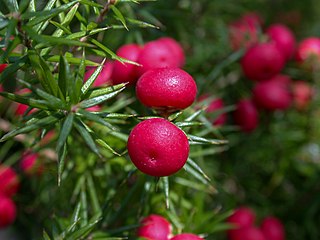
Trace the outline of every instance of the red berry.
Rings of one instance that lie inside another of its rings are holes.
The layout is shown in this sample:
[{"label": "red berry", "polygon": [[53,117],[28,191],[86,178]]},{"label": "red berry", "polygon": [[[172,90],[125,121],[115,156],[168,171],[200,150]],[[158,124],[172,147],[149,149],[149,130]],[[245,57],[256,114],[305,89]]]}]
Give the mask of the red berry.
[{"label": "red berry", "polygon": [[284,85],[287,89],[289,87],[292,81],[292,80],[289,76],[281,74],[279,74],[275,76],[269,80],[267,81],[273,81],[283,84],[283,87]]},{"label": "red berry", "polygon": [[234,113],[234,119],[235,123],[239,126],[242,131],[247,132],[251,132],[257,127],[259,119],[258,111],[257,110],[251,99],[242,99],[237,103],[235,112]]},{"label": "red berry", "polygon": [[139,67],[138,66],[139,76],[140,76],[149,70],[156,68],[161,68],[168,67],[175,68],[179,67],[181,63],[180,64],[181,59],[177,59],[174,52],[173,52],[171,48],[166,42],[167,41],[155,40],[157,41],[152,41],[147,43],[142,49],[138,58],[137,62],[143,66]]},{"label": "red berry", "polygon": [[15,195],[19,188],[19,181],[18,177],[16,173],[11,167],[3,165],[0,165],[0,195],[5,195],[3,196],[11,197],[14,195]]},{"label": "red berry", "polygon": [[128,152],[131,159],[135,166],[141,171],[149,175],[158,177],[171,175],[177,172],[183,167],[187,160],[189,152],[189,145],[188,140],[184,132],[167,120],[160,118],[153,118],[141,122],[133,128],[129,136],[128,143]]},{"label": "red berry", "polygon": [[261,229],[267,240],[284,240],[285,238],[285,232],[284,227],[280,220],[274,217],[270,216],[264,219],[261,225]]},{"label": "red berry", "polygon": [[245,227],[249,227],[253,225],[255,220],[255,214],[252,209],[245,207],[241,207],[237,209],[236,209],[234,213],[227,219],[227,222],[233,224],[237,228],[229,230],[228,229],[228,233],[229,237],[234,235],[239,229],[241,229]]},{"label": "red berry", "polygon": [[29,106],[21,103],[17,103],[17,106],[15,111],[15,115],[20,116],[22,116],[27,110]]},{"label": "red berry", "polygon": [[16,207],[14,203],[10,198],[3,196],[0,195],[0,229],[3,228],[4,228],[12,224],[14,221],[16,217]]},{"label": "red berry", "polygon": [[266,31],[267,34],[276,45],[278,48],[283,54],[286,60],[288,60],[292,57],[295,50],[295,46],[296,42],[295,43],[295,38],[292,32],[289,28],[282,24],[272,24]]},{"label": "red berry", "polygon": [[0,74],[3,72],[8,65],[9,64],[0,64]]},{"label": "red berry", "polygon": [[189,233],[181,233],[183,234],[179,234],[170,239],[171,240],[202,240],[204,239],[196,235]]},{"label": "red berry", "polygon": [[140,77],[138,81],[136,86],[136,90],[137,98],[146,106],[160,109],[164,109],[173,111],[183,109],[189,107],[194,101],[196,97],[197,89],[196,83],[192,77],[186,72],[180,69],[176,68],[159,68],[150,70]]},{"label": "red berry", "polygon": [[[96,87],[103,85],[111,85],[111,77],[113,66],[113,62],[109,61],[107,63],[106,61],[100,73],[93,83],[93,86]],[[88,70],[85,72],[84,77],[84,81],[86,81],[89,79],[96,69],[96,67],[88,67]]]},{"label": "red berry", "polygon": [[142,237],[147,239],[150,240],[168,240],[171,234],[171,226],[169,222],[163,217],[159,215],[152,214],[147,217],[146,217],[141,221],[141,225],[138,229],[137,233],[138,237]]},{"label": "red berry", "polygon": [[252,226],[248,226],[248,227],[241,228],[237,230],[230,236],[229,237],[230,240],[268,240],[270,239],[266,238],[265,237],[261,230],[257,228]]},{"label": "red berry", "polygon": [[[118,61],[115,61],[114,64],[112,73],[111,78],[114,85],[122,83],[129,82],[129,84],[135,84],[139,76],[137,66],[127,63],[122,63]],[[138,57],[142,49],[139,45],[135,44],[126,44],[128,45],[124,45],[117,50],[116,54],[121,57],[132,61],[137,62]]]},{"label": "red berry", "polygon": [[175,39],[168,37],[163,37],[159,39],[158,40],[158,41],[162,41],[163,43],[167,44],[168,48],[172,51],[172,53],[177,60],[179,64],[178,67],[181,68],[184,66],[185,62],[185,56],[184,51],[182,47]]},{"label": "red berry", "polygon": [[299,62],[303,62],[311,58],[311,59],[315,59],[316,61],[320,61],[320,38],[312,37],[308,38],[307,38],[300,42],[297,48],[296,53],[296,58]]},{"label": "red berry", "polygon": [[[222,99],[218,98],[211,101],[207,109],[206,108],[206,112],[211,113],[221,109],[224,108],[224,103]],[[222,113],[213,121],[213,125],[218,126],[224,125],[227,120],[227,115],[224,113]]]},{"label": "red berry", "polygon": [[274,43],[262,43],[255,45],[247,50],[241,61],[241,65],[245,76],[252,80],[264,80],[269,79],[276,75],[281,71],[284,66],[285,62],[283,54],[279,50]]},{"label": "red berry", "polygon": [[25,172],[24,173],[31,176],[32,175],[37,175],[39,176],[43,174],[44,168],[43,164],[39,160],[39,155],[35,153],[27,153],[25,154],[24,154],[21,160],[20,165],[21,169]]},{"label": "red berry", "polygon": [[313,96],[314,92],[314,91],[310,84],[307,83],[303,81],[294,81],[292,84],[292,89],[293,101],[295,106],[298,110],[302,110],[306,109],[310,102]]},{"label": "red berry", "polygon": [[287,86],[285,86],[282,82],[272,81],[268,80],[270,81],[265,81],[257,83],[253,90],[253,99],[257,106],[263,108],[267,110],[283,110],[287,109],[290,105],[292,101],[292,98],[289,90]]}]

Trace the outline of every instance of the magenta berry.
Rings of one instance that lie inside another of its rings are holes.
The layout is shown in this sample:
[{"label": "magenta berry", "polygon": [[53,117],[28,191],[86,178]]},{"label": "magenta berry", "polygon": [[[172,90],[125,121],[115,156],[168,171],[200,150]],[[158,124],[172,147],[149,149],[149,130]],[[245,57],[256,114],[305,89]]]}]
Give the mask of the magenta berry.
[{"label": "magenta berry", "polygon": [[267,35],[270,37],[271,41],[273,41],[281,52],[282,52],[286,60],[292,59],[291,58],[295,50],[295,45],[296,43],[295,38],[292,32],[289,28],[282,24],[274,24],[270,26],[269,26],[267,30],[266,31]]},{"label": "magenta berry", "polygon": [[141,225],[138,229],[137,233],[138,237],[142,237],[149,240],[168,240],[171,234],[171,225],[163,216],[153,214],[146,217],[141,221]]},{"label": "magenta berry", "polygon": [[242,131],[247,132],[252,132],[257,127],[259,120],[259,115],[255,105],[254,104],[251,99],[242,99],[237,103],[235,112],[234,113],[234,119],[235,123],[239,126]]},{"label": "magenta berry", "polygon": [[20,165],[21,169],[25,172],[24,173],[31,176],[32,175],[37,175],[39,176],[43,174],[44,168],[43,164],[41,163],[39,159],[39,155],[35,153],[28,153],[24,154],[21,160]]},{"label": "magenta berry", "polygon": [[307,108],[314,94],[314,90],[312,86],[308,83],[304,81],[298,80],[300,81],[294,81],[292,84],[292,91],[294,106],[299,110],[303,110]]},{"label": "magenta berry", "polygon": [[[211,113],[221,109],[224,108],[224,103],[222,99],[220,98],[219,98],[212,100],[209,104],[208,109],[207,107],[206,112]],[[227,120],[227,115],[225,113],[222,113],[213,121],[213,125],[217,126],[221,126],[224,125]]]},{"label": "magenta berry", "polygon": [[183,234],[179,234],[170,239],[171,240],[204,240],[204,239],[194,234],[188,233],[181,233]]},{"label": "magenta berry", "polygon": [[5,228],[12,224],[16,218],[16,206],[15,204],[10,198],[0,195],[0,229]]},{"label": "magenta berry", "polygon": [[177,127],[173,123],[161,118],[153,118],[141,122],[133,128],[129,136],[128,143],[128,152],[131,159],[134,164],[138,169],[146,174],[159,177],[172,175],[178,171],[183,167],[187,160],[189,152],[189,145],[188,140],[184,132]]},{"label": "magenta berry", "polygon": [[19,179],[16,173],[11,167],[3,165],[0,165],[0,195],[11,197],[17,193],[20,184]]},{"label": "magenta berry", "polygon": [[296,53],[296,57],[297,61],[302,62],[304,62],[309,59],[316,59],[316,61],[320,61],[320,38],[314,37],[309,37],[311,38],[307,38],[300,42],[297,48]]},{"label": "magenta berry", "polygon": [[287,109],[290,105],[292,101],[291,93],[290,92],[287,86],[286,86],[281,82],[280,82],[269,80],[270,81],[265,81],[257,83],[253,90],[253,99],[255,103],[257,106],[267,110],[283,110]]},{"label": "magenta berry", "polygon": [[245,76],[252,80],[264,80],[269,79],[276,75],[281,71],[285,64],[285,60],[283,55],[274,43],[261,43],[256,45],[255,45],[247,50],[241,61],[241,65]]},{"label": "magenta berry", "polygon": [[145,106],[154,108],[158,109],[174,111],[187,108],[193,103],[196,97],[197,89],[196,83],[192,77],[186,72],[178,68],[159,68],[150,70],[140,77],[137,83],[136,87],[136,91],[137,97]]},{"label": "magenta berry", "polygon": [[161,41],[166,44],[171,51],[174,56],[177,60],[178,64],[178,67],[181,68],[184,66],[185,62],[185,56],[184,51],[181,45],[175,39],[168,37],[163,37],[157,40],[160,41]]},{"label": "magenta berry", "polygon": [[[114,64],[112,73],[111,78],[114,85],[127,82],[132,85],[133,84],[135,84],[139,76],[138,73],[138,67],[135,65],[127,63],[122,63],[118,61],[115,61]],[[138,57],[142,49],[140,45],[134,44],[126,44],[128,45],[124,45],[117,50],[116,54],[121,57],[130,60],[134,62],[137,62]]]},{"label": "magenta berry", "polygon": [[265,237],[261,230],[257,228],[252,226],[248,226],[248,227],[241,228],[237,230],[230,236],[229,235],[229,240],[268,240],[270,239],[266,238]]},{"label": "magenta berry", "polygon": [[[111,85],[111,76],[113,69],[113,62],[109,61],[107,62],[105,62],[101,71],[98,76],[95,80],[93,84],[94,87],[96,87],[104,85]],[[85,72],[84,77],[84,81],[86,81],[89,79],[96,69],[96,67],[89,67],[87,71]]]},{"label": "magenta berry", "polygon": [[138,63],[141,64],[141,67],[138,67],[139,74],[140,76],[149,70],[156,68],[173,67],[177,68],[178,67],[179,67],[181,63],[181,59],[176,58],[175,54],[172,50],[170,46],[164,41],[159,40],[155,40],[155,41],[148,42],[148,43],[144,45],[143,49],[142,49],[138,58]]},{"label": "magenta berry", "polygon": [[261,229],[267,240],[285,240],[285,232],[284,227],[280,220],[272,216],[269,216],[264,219],[261,225]]},{"label": "magenta berry", "polygon": [[253,225],[255,221],[255,214],[252,209],[245,207],[241,207],[237,209],[236,209],[234,213],[227,219],[227,222],[234,225],[235,227],[235,229],[231,229],[227,231],[228,235],[230,238],[230,240],[232,236],[237,235],[238,230],[243,229],[241,228],[249,227]]}]

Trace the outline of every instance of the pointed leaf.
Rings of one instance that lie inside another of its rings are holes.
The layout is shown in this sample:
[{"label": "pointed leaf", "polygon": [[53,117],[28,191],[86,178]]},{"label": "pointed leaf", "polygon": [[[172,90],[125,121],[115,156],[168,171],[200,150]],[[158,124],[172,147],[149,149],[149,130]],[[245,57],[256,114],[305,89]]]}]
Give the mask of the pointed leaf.
[{"label": "pointed leaf", "polygon": [[82,109],[79,109],[77,116],[82,116],[86,119],[92,121],[93,121],[102,125],[110,129],[111,130],[116,130],[116,129],[113,125],[108,122],[107,122],[102,118],[98,115],[95,114]]},{"label": "pointed leaf", "polygon": [[84,76],[86,65],[86,59],[85,50],[83,50],[82,58],[80,63],[77,76],[74,78],[74,82],[73,84],[68,86],[68,91],[71,101],[73,104],[77,104],[79,102],[82,91],[81,91],[83,83]]},{"label": "pointed leaf", "polygon": [[48,102],[44,100],[40,100],[15,94],[6,92],[0,92],[0,95],[4,97],[13,101],[21,103],[29,106],[33,108],[37,108],[41,109],[48,110],[52,107],[49,102]]},{"label": "pointed leaf", "polygon": [[68,236],[67,240],[74,240],[85,239],[85,238],[95,227],[102,219],[102,217],[99,218],[93,221],[88,223],[88,225],[86,225],[73,233],[72,235]]},{"label": "pointed leaf", "polygon": [[130,18],[126,18],[128,22],[132,23],[133,24],[143,28],[147,27],[159,29],[160,27],[154,25],[146,22],[135,19]]},{"label": "pointed leaf", "polygon": [[12,64],[11,64],[5,68],[5,69],[0,75],[0,83],[1,85],[6,78],[7,80],[21,68],[24,66],[27,61],[27,56],[23,56]]},{"label": "pointed leaf", "polygon": [[166,208],[169,209],[170,207],[169,192],[169,178],[167,177],[162,177],[161,180],[163,181],[164,187],[164,192],[166,200]]},{"label": "pointed leaf", "polygon": [[18,12],[19,10],[19,8],[17,0],[3,0],[6,5],[10,11],[11,12]]},{"label": "pointed leaf", "polygon": [[66,155],[67,151],[66,143],[64,143],[62,147],[61,146],[57,152],[58,154],[58,186],[62,185],[61,184],[61,178],[63,173],[65,162]]},{"label": "pointed leaf", "polygon": [[61,149],[64,144],[65,144],[70,133],[72,128],[74,119],[74,115],[73,113],[69,113],[69,114],[66,118],[62,126],[60,131],[59,136],[57,143],[56,150],[58,152],[60,152]]},{"label": "pointed leaf", "polygon": [[212,139],[208,139],[192,135],[189,134],[187,135],[190,142],[190,144],[198,144],[196,143],[201,144],[225,144],[229,142],[226,140]]},{"label": "pointed leaf", "polygon": [[87,188],[89,192],[89,195],[91,200],[93,212],[93,214],[97,215],[97,214],[101,215],[101,208],[98,199],[98,195],[96,190],[95,185],[93,181],[92,175],[89,173],[87,176]]},{"label": "pointed leaf", "polygon": [[204,124],[200,122],[190,122],[184,121],[186,122],[177,122],[174,124],[181,128],[184,127],[200,126],[201,126]]},{"label": "pointed leaf", "polygon": [[115,14],[117,19],[122,23],[124,27],[128,30],[125,18],[124,17],[121,12],[120,12],[118,8],[117,8],[113,5],[111,5],[110,8],[114,13]]},{"label": "pointed leaf", "polygon": [[[69,56],[64,56],[68,63],[74,65],[80,65],[82,60],[81,58],[77,58]],[[45,56],[44,58],[45,60],[51,62],[58,62],[60,61],[60,57],[59,55],[55,55],[46,58]],[[89,60],[85,60],[85,65],[88,66],[99,66],[99,64]]]},{"label": "pointed leaf", "polygon": [[65,57],[64,56],[60,56],[59,67],[59,75],[58,84],[61,91],[65,98],[67,95],[67,91],[68,85],[72,84],[71,80],[70,79],[72,76],[72,74],[70,70],[70,67]]},{"label": "pointed leaf", "polygon": [[113,92],[117,90],[121,89],[127,85],[128,84],[121,83],[123,84],[120,84],[103,88],[95,89],[90,89],[84,97],[84,98],[88,99],[103,95]]},{"label": "pointed leaf", "polygon": [[192,160],[193,159],[188,158],[187,163],[188,164],[201,174],[205,179],[210,182],[211,180],[204,172],[198,164]]}]

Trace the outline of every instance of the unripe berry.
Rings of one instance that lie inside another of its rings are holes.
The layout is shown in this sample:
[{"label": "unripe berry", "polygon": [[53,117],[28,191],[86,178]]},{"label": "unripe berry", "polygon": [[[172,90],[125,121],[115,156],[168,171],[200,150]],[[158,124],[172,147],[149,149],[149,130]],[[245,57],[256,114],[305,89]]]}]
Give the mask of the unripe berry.
[{"label": "unripe berry", "polygon": [[264,80],[269,79],[276,75],[281,71],[284,66],[285,62],[283,54],[279,50],[274,43],[262,43],[255,45],[247,50],[241,61],[241,65],[245,76],[252,80]]},{"label": "unripe berry", "polygon": [[257,127],[259,119],[258,111],[257,110],[251,99],[242,99],[237,103],[235,112],[234,113],[234,119],[235,123],[239,126],[242,131],[247,132],[251,132]]},{"label": "unripe berry", "polygon": [[[209,105],[207,109],[206,108],[206,112],[211,113],[221,109],[224,108],[224,103],[222,99],[221,98],[217,98],[217,99],[212,100]],[[225,124],[227,120],[227,116],[226,113],[223,113],[216,117],[217,118],[213,121],[213,125],[217,126],[221,126]]]},{"label": "unripe berry", "polygon": [[24,154],[21,160],[20,165],[21,169],[25,172],[24,173],[30,176],[34,175],[38,175],[39,176],[43,174],[44,168],[44,167],[42,163],[39,159],[39,155],[35,153],[28,153]]},{"label": "unripe berry", "polygon": [[274,24],[270,26],[269,26],[267,30],[266,31],[267,34],[276,45],[278,48],[283,54],[286,60],[288,60],[292,57],[295,50],[295,45],[296,43],[295,38],[292,32],[289,28],[282,24]]},{"label": "unripe berry", "polygon": [[252,209],[245,207],[241,207],[237,209],[234,212],[227,220],[228,223],[235,225],[236,228],[234,229],[228,230],[228,235],[231,240],[231,237],[236,236],[238,231],[239,230],[246,227],[250,227],[254,224],[255,218],[256,217],[255,214]]},{"label": "unripe berry", "polygon": [[152,214],[147,217],[146,217],[141,221],[141,225],[138,229],[137,233],[138,237],[142,237],[149,240],[168,240],[171,234],[171,226],[169,222],[163,217],[159,215]]},{"label": "unripe berry", "polygon": [[[97,87],[104,85],[111,85],[111,76],[113,68],[113,62],[109,61],[107,61],[103,66],[102,70],[101,71],[95,80],[92,86]],[[85,72],[84,77],[84,81],[87,81],[95,71],[96,69],[96,67],[88,67],[88,70]]]},{"label": "unripe berry", "polygon": [[292,91],[294,106],[299,110],[303,110],[307,108],[314,94],[314,90],[311,86],[311,85],[303,81],[294,81],[292,84]]},{"label": "unripe berry", "polygon": [[268,240],[270,239],[266,238],[265,237],[261,230],[255,227],[251,226],[247,227],[246,227],[236,230],[236,232],[230,237],[228,238],[231,240]]},{"label": "unripe berry", "polygon": [[181,59],[177,59],[174,53],[165,41],[157,40],[149,42],[148,43],[144,45],[143,49],[141,51],[137,61],[142,66],[138,67],[139,75],[140,76],[149,70],[156,68],[160,68],[171,67],[175,68],[179,67],[181,63]]},{"label": "unripe berry", "polygon": [[10,198],[0,195],[0,229],[5,228],[7,227],[13,223],[16,217],[16,207],[14,203]]},{"label": "unripe berry", "polygon": [[187,108],[193,103],[196,97],[197,89],[196,83],[192,77],[186,72],[180,69],[176,68],[159,68],[150,70],[140,77],[137,83],[136,87],[136,91],[137,97],[145,106],[163,110],[174,111]]},{"label": "unripe berry", "polygon": [[285,238],[285,232],[284,227],[280,220],[274,217],[270,216],[264,219],[261,225],[261,229],[267,240],[284,240]]},{"label": "unripe berry", "polygon": [[290,105],[292,101],[292,98],[289,90],[287,86],[286,86],[281,82],[280,82],[269,80],[270,81],[265,81],[257,83],[253,90],[253,99],[255,103],[257,106],[267,110],[283,110],[287,109]]},{"label": "unripe berry", "polygon": [[0,195],[5,195],[3,196],[11,197],[14,195],[15,195],[19,188],[19,184],[20,185],[18,177],[16,173],[11,167],[3,165],[0,165]]},{"label": "unripe berry", "polygon": [[311,38],[307,38],[300,42],[297,48],[296,53],[296,57],[297,61],[301,62],[305,62],[307,60],[313,60],[317,62],[319,62],[320,60],[320,38],[314,37],[309,37]]},{"label": "unripe berry", "polygon": [[171,51],[174,56],[174,58],[176,58],[178,63],[178,67],[181,68],[184,66],[185,62],[185,56],[184,51],[181,45],[175,39],[168,37],[161,37],[163,38],[159,38],[158,41],[161,41],[166,44]]},{"label": "unripe berry", "polygon": [[138,169],[146,174],[159,177],[172,175],[178,171],[183,167],[187,160],[189,152],[189,145],[188,140],[184,132],[177,127],[173,123],[161,118],[151,118],[153,119],[144,120],[134,127],[129,136],[128,143],[128,152],[131,159],[134,164]]},{"label": "unripe berry", "polygon": [[204,239],[196,235],[189,233],[181,233],[183,234],[179,234],[170,239],[171,240],[202,240]]},{"label": "unripe berry", "polygon": [[[114,64],[112,73],[111,78],[114,85],[127,82],[130,84],[135,84],[139,76],[137,66],[132,64],[126,63],[122,63],[118,61],[115,61]],[[128,45],[124,45],[117,50],[116,54],[121,57],[132,61],[137,62],[137,60],[142,49],[139,45],[135,44],[126,44]]]}]

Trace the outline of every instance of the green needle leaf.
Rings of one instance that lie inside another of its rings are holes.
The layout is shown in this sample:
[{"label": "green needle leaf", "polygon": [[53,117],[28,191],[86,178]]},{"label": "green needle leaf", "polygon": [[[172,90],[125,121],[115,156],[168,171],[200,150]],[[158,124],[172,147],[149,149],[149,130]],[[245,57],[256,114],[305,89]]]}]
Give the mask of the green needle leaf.
[{"label": "green needle leaf", "polygon": [[67,150],[66,143],[64,143],[62,147],[61,146],[58,152],[57,150],[58,156],[58,186],[62,185],[61,184],[61,179],[64,168],[65,161]]},{"label": "green needle leaf", "polygon": [[189,134],[187,135],[190,142],[190,144],[218,144],[216,145],[225,144],[229,142],[226,140],[212,139],[208,139],[192,135]]},{"label": "green needle leaf", "polygon": [[128,30],[125,18],[124,17],[121,12],[120,12],[118,8],[117,8],[113,5],[111,5],[110,8],[114,13],[115,14],[117,19],[122,23],[124,27]]},{"label": "green needle leaf", "polygon": [[59,137],[57,143],[56,151],[59,153],[62,147],[66,142],[67,138],[69,135],[71,131],[73,124],[74,119],[74,115],[73,113],[69,113],[69,114],[66,118],[64,122],[60,131]]},{"label": "green needle leaf", "polygon": [[82,116],[86,119],[92,121],[93,121],[102,125],[108,128],[113,131],[117,129],[113,126],[113,125],[106,121],[98,115],[87,111],[80,108],[77,114],[78,116]]},{"label": "green needle leaf", "polygon": [[37,108],[45,110],[48,110],[52,108],[51,104],[48,102],[44,100],[40,100],[28,97],[26,97],[18,95],[11,93],[4,92],[0,92],[0,95],[7,98],[7,99],[27,105],[33,108]]}]

